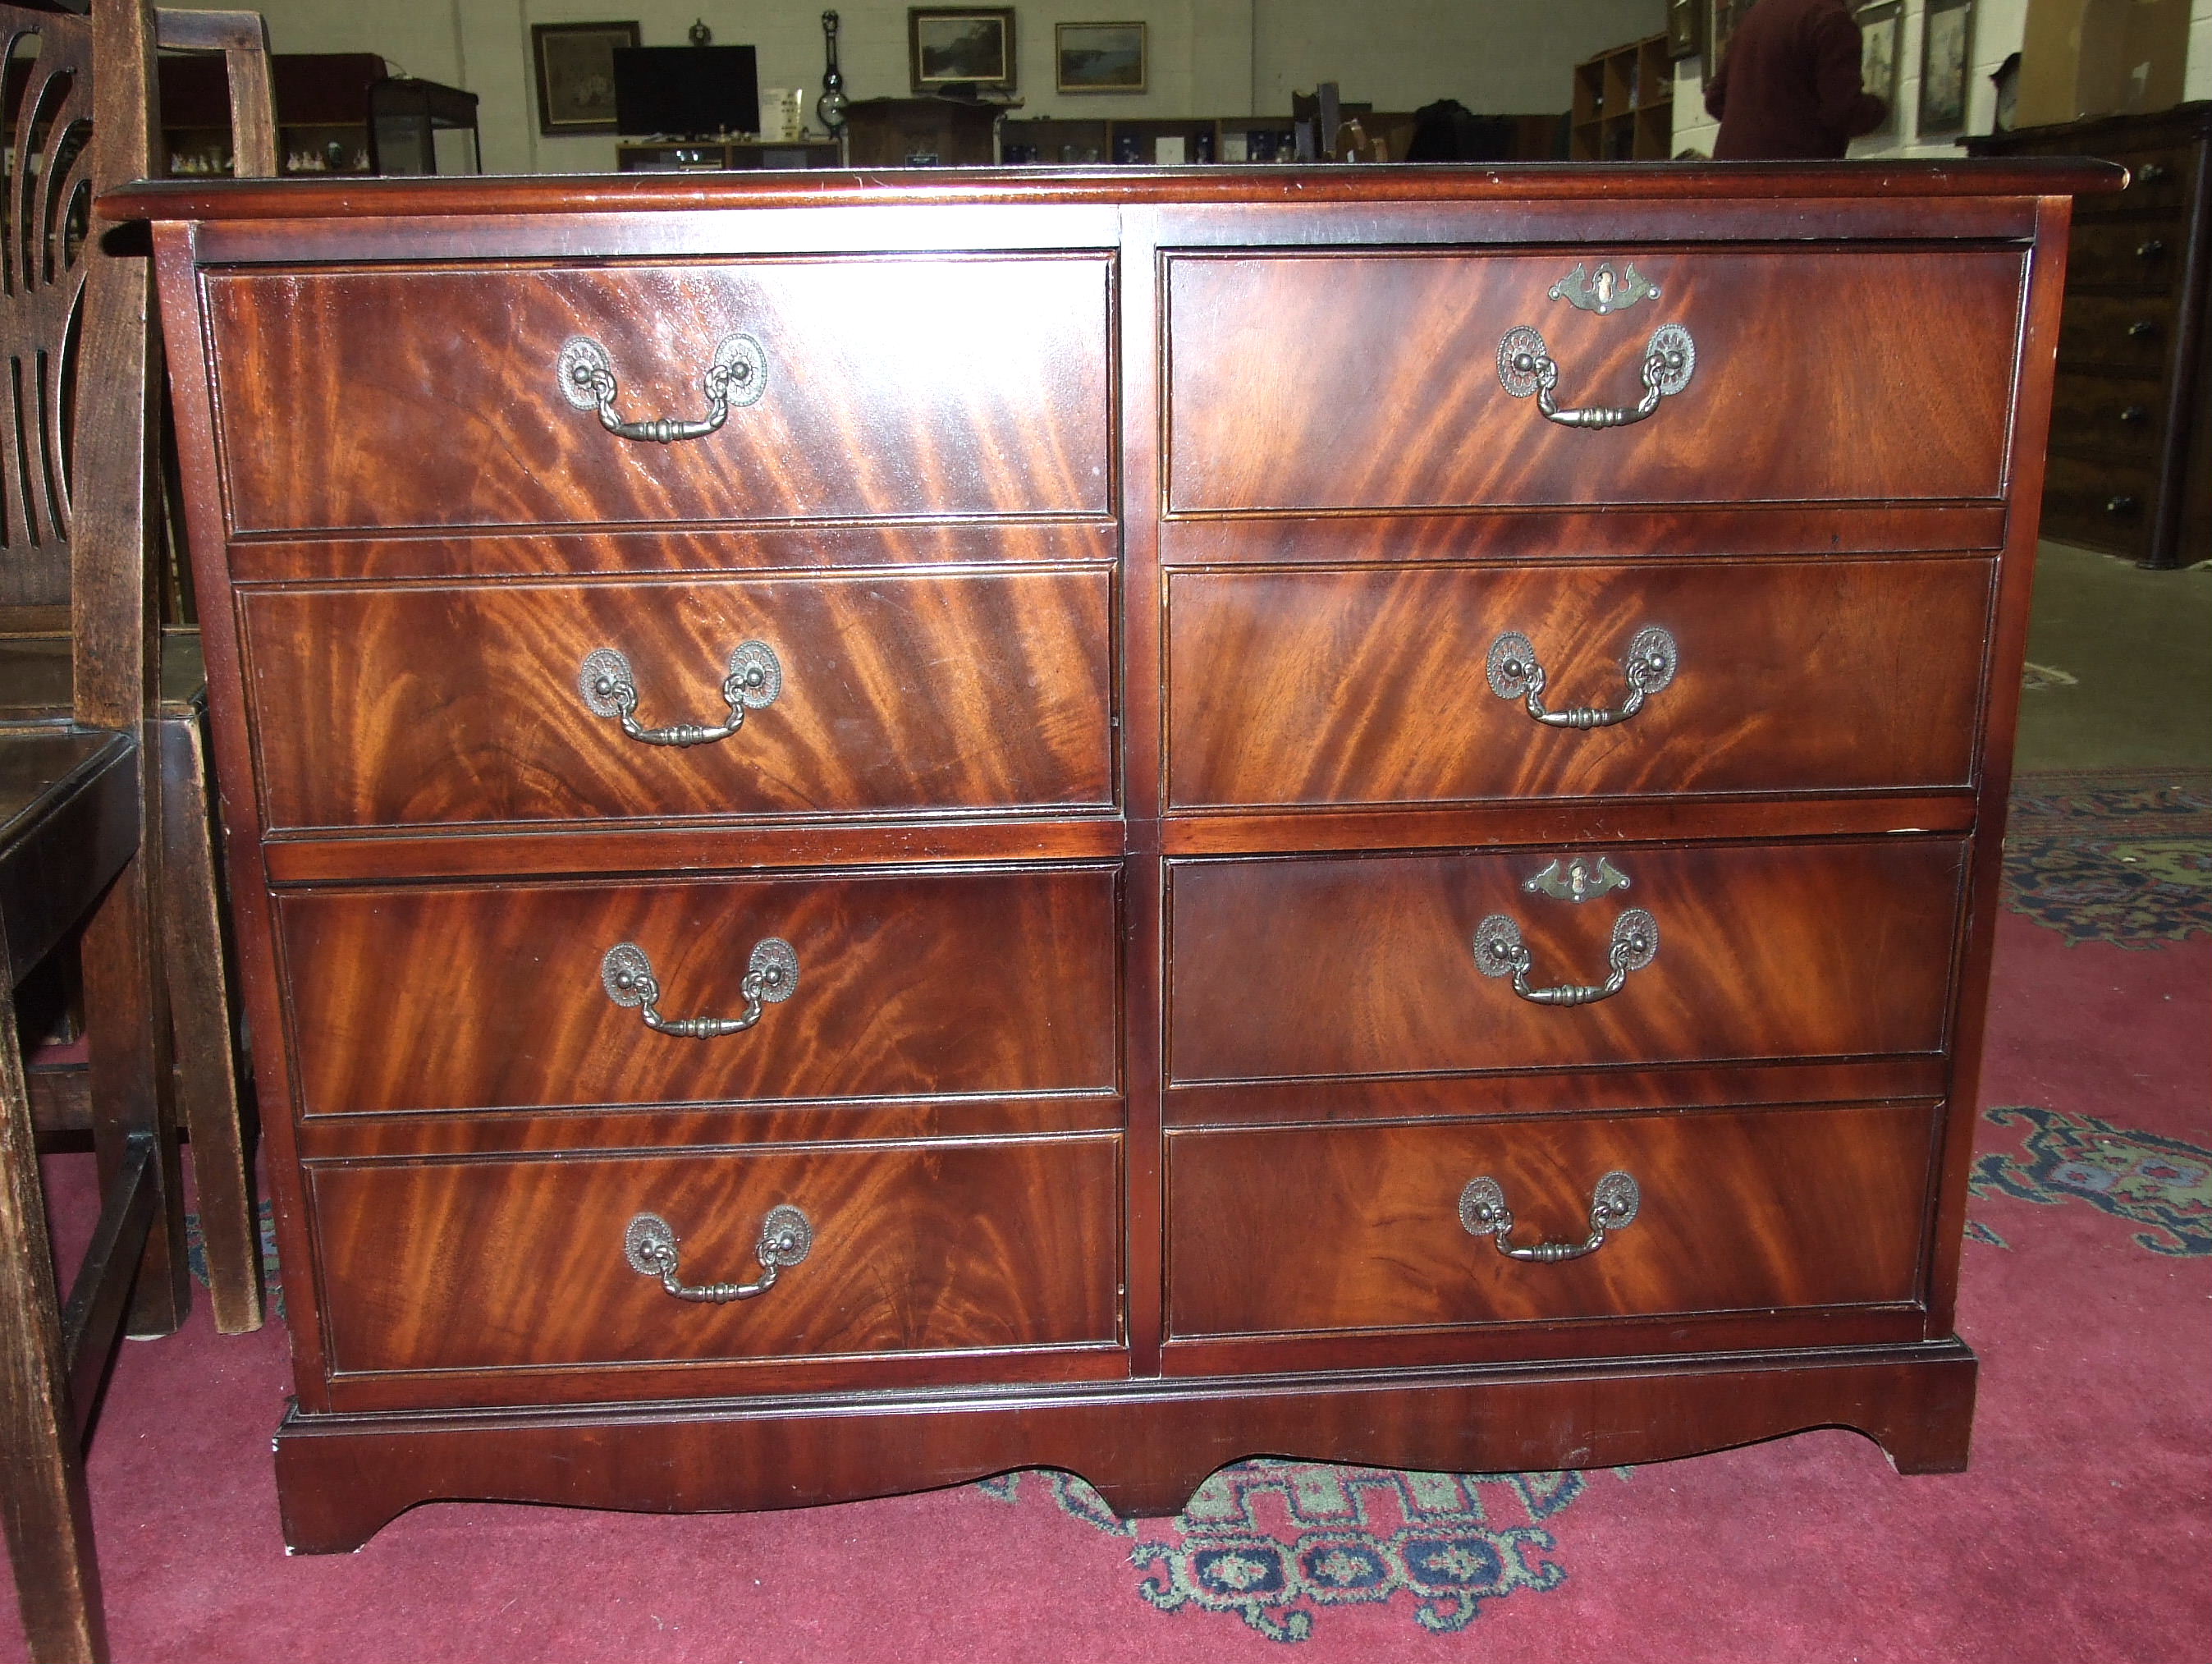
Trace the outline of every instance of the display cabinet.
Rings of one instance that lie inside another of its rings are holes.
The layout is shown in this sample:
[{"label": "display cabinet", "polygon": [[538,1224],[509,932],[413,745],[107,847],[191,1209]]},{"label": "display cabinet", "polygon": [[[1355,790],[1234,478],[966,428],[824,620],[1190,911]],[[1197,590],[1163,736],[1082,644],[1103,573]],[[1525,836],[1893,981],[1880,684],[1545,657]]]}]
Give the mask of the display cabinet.
[{"label": "display cabinet", "polygon": [[[481,172],[477,94],[444,84],[390,75],[385,59],[374,53],[275,54],[269,60],[278,124],[277,163],[284,174],[422,174],[449,171]],[[228,89],[223,63],[218,57],[165,56],[158,64],[162,130],[161,162],[168,177],[219,175],[232,172]],[[436,135],[442,131],[465,132],[466,166],[442,168]]]}]

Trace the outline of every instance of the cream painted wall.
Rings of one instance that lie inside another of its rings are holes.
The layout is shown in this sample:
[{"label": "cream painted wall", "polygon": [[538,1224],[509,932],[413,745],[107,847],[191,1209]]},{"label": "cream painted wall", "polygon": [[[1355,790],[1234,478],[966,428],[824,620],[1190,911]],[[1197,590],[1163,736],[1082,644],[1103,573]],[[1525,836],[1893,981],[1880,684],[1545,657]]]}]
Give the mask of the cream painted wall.
[{"label": "cream painted wall", "polygon": [[1617,46],[1659,33],[1666,27],[1664,0],[1395,0],[1395,3],[1357,3],[1355,0],[1253,0],[1253,112],[1287,113],[1292,90],[1310,91],[1323,78],[1337,80],[1343,97],[1387,109],[1407,110],[1449,96],[1480,113],[1530,113],[1568,108],[1573,64]]},{"label": "cream painted wall", "polygon": [[[1334,77],[1346,99],[1402,110],[1449,95],[1480,112],[1565,109],[1574,62],[1664,27],[1664,0],[1017,0],[1017,43],[1024,115],[1224,115],[1288,113],[1291,93]],[[823,64],[818,4],[778,0],[262,0],[276,52],[374,51],[413,75],[465,87],[478,94],[484,163],[489,173],[595,171],[613,168],[616,142],[611,137],[549,137],[538,134],[529,45],[532,23],[637,18],[645,45],[681,45],[694,19],[704,17],[719,43],[756,45],[762,84],[818,89]],[[1053,90],[1054,23],[1105,18],[1148,23],[1149,88],[1144,95],[1062,96]],[[856,98],[908,94],[905,0],[842,0],[841,53],[849,94]]]},{"label": "cream painted wall", "polygon": [[[1992,127],[1996,90],[1988,77],[2008,55],[2021,49],[2025,38],[2027,0],[1978,0],[1973,28],[1973,57],[1966,132],[1988,133]],[[1962,154],[1948,135],[1921,143],[1916,131],[1923,0],[1907,0],[1897,134],[1853,142],[1852,156],[1958,156]],[[1691,148],[1710,155],[1718,127],[1704,113],[1700,61],[1693,58],[1679,64],[1675,101],[1675,151]],[[2193,0],[2185,95],[2190,99],[2212,97],[2212,0]]]}]

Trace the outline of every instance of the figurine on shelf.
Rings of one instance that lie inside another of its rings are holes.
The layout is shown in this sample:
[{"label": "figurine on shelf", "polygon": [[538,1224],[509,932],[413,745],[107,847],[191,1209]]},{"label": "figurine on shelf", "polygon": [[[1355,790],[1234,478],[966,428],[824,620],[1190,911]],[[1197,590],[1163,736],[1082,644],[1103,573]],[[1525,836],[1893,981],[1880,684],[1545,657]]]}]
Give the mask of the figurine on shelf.
[{"label": "figurine on shelf", "polygon": [[838,58],[839,14],[835,9],[822,13],[822,25],[825,39],[826,65],[822,92],[816,104],[816,113],[830,138],[838,138],[845,125],[849,100],[845,93]]}]

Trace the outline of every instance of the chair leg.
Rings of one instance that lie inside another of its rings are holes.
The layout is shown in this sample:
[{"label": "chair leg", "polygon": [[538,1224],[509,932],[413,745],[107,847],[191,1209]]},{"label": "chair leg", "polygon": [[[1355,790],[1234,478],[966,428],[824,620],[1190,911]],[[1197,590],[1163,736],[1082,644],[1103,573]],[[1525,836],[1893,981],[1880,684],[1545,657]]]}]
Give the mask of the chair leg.
[{"label": "chair leg", "polygon": [[[82,1452],[64,1365],[57,1291],[12,1001],[0,992],[0,1500],[30,1656],[35,1664],[105,1664],[108,1652]],[[6,982],[4,944],[0,944],[0,987]]]},{"label": "chair leg", "polygon": [[258,1329],[263,1321],[259,1244],[242,1122],[237,1061],[233,1044],[202,726],[197,716],[166,717],[157,723],[162,782],[163,852],[160,908],[179,1113],[189,1136],[214,1320],[218,1332],[230,1335]]},{"label": "chair leg", "polygon": [[159,858],[157,843],[142,844],[138,856],[119,874],[88,921],[82,934],[80,958],[83,977],[94,1140],[103,1195],[112,1189],[136,1135],[153,1139],[159,1206],[139,1266],[125,1331],[133,1338],[151,1338],[175,1332],[190,1310],[189,1277],[184,1237],[180,1161],[176,1135],[161,962],[155,952],[151,887]]}]

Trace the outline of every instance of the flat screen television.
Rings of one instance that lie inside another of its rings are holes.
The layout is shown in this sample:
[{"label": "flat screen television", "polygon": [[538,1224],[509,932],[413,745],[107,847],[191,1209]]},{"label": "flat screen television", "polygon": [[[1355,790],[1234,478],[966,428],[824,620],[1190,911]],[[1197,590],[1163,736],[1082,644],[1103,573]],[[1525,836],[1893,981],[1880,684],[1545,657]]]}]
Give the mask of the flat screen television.
[{"label": "flat screen television", "polygon": [[757,132],[760,119],[756,52],[753,46],[617,48],[612,52],[617,128],[624,135],[683,137]]}]

